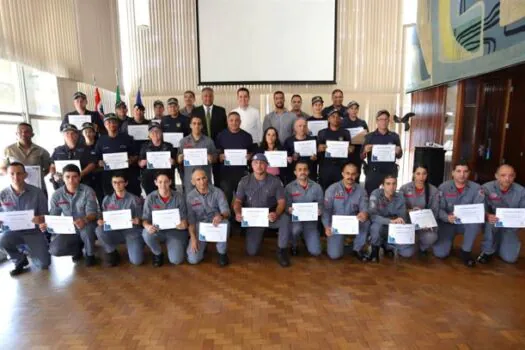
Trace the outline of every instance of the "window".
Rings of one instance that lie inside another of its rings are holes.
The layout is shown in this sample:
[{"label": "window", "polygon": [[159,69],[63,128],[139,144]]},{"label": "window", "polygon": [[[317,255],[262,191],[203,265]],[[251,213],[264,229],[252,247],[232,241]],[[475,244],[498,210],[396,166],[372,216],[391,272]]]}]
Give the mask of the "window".
[{"label": "window", "polygon": [[30,67],[24,67],[23,72],[26,91],[28,109],[28,113],[40,116],[60,117],[60,109],[58,92],[57,79],[54,75],[34,69]]},{"label": "window", "polygon": [[17,124],[4,124],[0,122],[0,129],[2,130],[2,134],[0,138],[0,149],[2,152],[0,156],[0,160],[4,158],[4,151],[6,147],[16,142],[17,136],[16,138]]},{"label": "window", "polygon": [[22,108],[20,96],[20,86],[18,78],[18,69],[15,63],[3,60],[0,60],[0,111],[5,112],[18,113],[22,113]]},{"label": "window", "polygon": [[56,147],[64,143],[63,141],[63,137],[60,132],[61,119],[49,119],[33,118],[31,121],[35,135],[33,139],[34,143],[44,148],[51,154]]}]

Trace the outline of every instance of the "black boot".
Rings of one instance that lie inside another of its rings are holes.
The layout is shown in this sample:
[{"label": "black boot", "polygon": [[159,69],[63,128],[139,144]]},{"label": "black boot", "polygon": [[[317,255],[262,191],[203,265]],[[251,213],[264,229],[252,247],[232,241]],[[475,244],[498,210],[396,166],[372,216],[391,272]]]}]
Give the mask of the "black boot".
[{"label": "black boot", "polygon": [[493,256],[493,254],[490,254],[482,253],[478,256],[477,261],[478,263],[483,264],[487,264],[492,260]]},{"label": "black boot", "polygon": [[229,263],[229,258],[227,254],[219,254],[218,261],[218,263],[220,267],[224,267],[228,265]]},{"label": "black boot", "polygon": [[298,248],[297,247],[293,247],[292,245],[291,250],[291,255],[294,256],[298,256],[299,252]]},{"label": "black boot", "polygon": [[384,256],[390,258],[394,258],[395,256],[395,252],[392,250],[387,248],[389,247],[386,244],[382,246],[384,251]]},{"label": "black boot", "polygon": [[76,254],[72,256],[72,261],[75,263],[80,262],[78,261],[82,260],[83,256],[82,250],[80,250],[80,251],[76,253]]},{"label": "black boot", "polygon": [[280,248],[277,253],[277,259],[279,263],[282,267],[287,267],[290,265],[290,261],[288,256],[287,249],[285,248]]},{"label": "black boot", "polygon": [[367,262],[369,259],[369,257],[365,254],[359,251],[354,251],[353,254],[356,259],[362,262]]},{"label": "black boot", "polygon": [[372,246],[372,250],[369,256],[369,261],[378,263],[380,260],[379,254],[380,248],[379,246]]},{"label": "black boot", "polygon": [[94,255],[86,255],[85,258],[85,262],[84,262],[86,267],[92,267],[92,266],[96,265],[96,259]]},{"label": "black boot", "polygon": [[108,266],[113,267],[119,265],[121,258],[119,252],[116,250],[114,250],[114,251],[108,254],[107,253],[107,258]]},{"label": "black boot", "polygon": [[163,264],[164,262],[163,255],[162,253],[158,255],[153,255],[152,261],[152,265],[155,267],[161,267]]},{"label": "black boot", "polygon": [[25,268],[29,265],[29,262],[27,258],[28,257],[24,255],[23,259],[19,262],[16,264],[14,269],[10,271],[10,275],[13,277],[17,276],[26,272],[29,272],[29,269]]},{"label": "black boot", "polygon": [[473,258],[470,252],[463,251],[461,248],[460,252],[460,256],[465,266],[470,267],[474,267],[476,263],[476,262]]}]

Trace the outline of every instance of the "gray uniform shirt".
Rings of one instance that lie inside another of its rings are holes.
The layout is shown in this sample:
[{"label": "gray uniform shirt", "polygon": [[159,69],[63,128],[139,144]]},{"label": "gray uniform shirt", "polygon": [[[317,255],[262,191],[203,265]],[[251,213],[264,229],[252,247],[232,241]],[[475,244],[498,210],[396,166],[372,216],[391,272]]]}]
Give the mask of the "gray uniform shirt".
[{"label": "gray uniform shirt", "polygon": [[297,119],[296,115],[290,112],[286,111],[282,114],[278,114],[274,111],[264,116],[263,127],[263,132],[270,127],[274,127],[278,131],[280,143],[284,144],[285,140],[293,134],[293,126],[296,119]]},{"label": "gray uniform shirt", "polygon": [[270,208],[270,212],[276,208],[278,200],[285,199],[284,188],[280,180],[273,175],[267,174],[265,179],[261,181],[256,180],[254,175],[250,174],[242,178],[237,187],[236,198],[242,202],[244,207],[255,207]]},{"label": "gray uniform shirt", "polygon": [[222,190],[212,185],[209,185],[208,193],[202,194],[195,188],[187,194],[187,200],[188,222],[193,225],[201,222],[210,223],[213,221],[213,217],[222,213],[230,213],[230,209],[225,196]]},{"label": "gray uniform shirt", "polygon": [[315,202],[319,204],[319,208],[322,212],[323,209],[324,199],[323,191],[320,185],[308,178],[308,183],[306,189],[297,182],[299,181],[296,180],[288,184],[285,188],[285,192],[287,207],[291,207],[293,203],[310,203]]},{"label": "gray uniform shirt", "polygon": [[[4,188],[0,193],[0,212],[8,212],[17,211],[34,210],[34,216],[39,216],[48,214],[47,199],[43,191],[36,187],[25,183],[24,190],[19,196],[15,193],[11,186]],[[29,230],[18,231],[22,234],[25,232],[32,232]]]},{"label": "gray uniform shirt", "polygon": [[56,215],[71,216],[75,219],[91,215],[99,215],[99,208],[97,198],[94,190],[88,186],[80,184],[75,193],[71,195],[66,189],[65,185],[54,192],[51,198],[51,203],[49,211],[50,215]]},{"label": "gray uniform shirt", "polygon": [[143,207],[143,200],[137,196],[129,192],[126,192],[123,198],[117,198],[115,193],[104,197],[102,204],[102,211],[106,211],[125,210],[130,209],[131,211],[132,218],[142,217]]},{"label": "gray uniform shirt", "polygon": [[448,223],[448,215],[454,213],[454,205],[474,204],[485,203],[485,196],[484,191],[479,184],[468,180],[461,194],[457,189],[453,180],[449,180],[440,185],[438,189],[440,192],[440,204],[439,219],[444,222]]},{"label": "gray uniform shirt", "polygon": [[486,210],[488,213],[495,214],[497,208],[525,208],[525,188],[517,183],[513,183],[507,192],[502,192],[496,180],[491,182],[485,183],[482,187],[485,193],[485,200]]},{"label": "gray uniform shirt", "polygon": [[331,227],[332,223],[332,215],[356,215],[360,212],[364,212],[368,213],[369,201],[368,196],[364,188],[358,184],[353,184],[351,190],[347,191],[342,180],[329,186],[325,193],[324,200],[324,208],[322,216],[322,222],[325,227]]},{"label": "gray uniform shirt", "polygon": [[402,193],[396,192],[391,200],[387,199],[384,192],[384,189],[380,188],[373,191],[370,196],[369,212],[371,217],[371,221],[383,225],[388,225],[391,219],[399,217],[403,218],[406,221],[408,221],[408,216],[406,208],[405,200]]},{"label": "gray uniform shirt", "polygon": [[410,210],[414,208],[425,209],[431,209],[436,219],[439,214],[439,210],[440,198],[438,189],[434,185],[429,184],[429,196],[428,203],[425,203],[426,199],[425,191],[418,193],[414,182],[409,182],[401,187],[399,191],[404,197],[407,210]]},{"label": "gray uniform shirt", "polygon": [[187,220],[187,213],[186,204],[182,196],[178,192],[171,190],[171,196],[168,202],[164,203],[159,194],[157,189],[147,196],[144,205],[143,210],[142,219],[147,221],[152,222],[152,211],[156,210],[175,209],[179,209],[180,219],[183,220]]}]

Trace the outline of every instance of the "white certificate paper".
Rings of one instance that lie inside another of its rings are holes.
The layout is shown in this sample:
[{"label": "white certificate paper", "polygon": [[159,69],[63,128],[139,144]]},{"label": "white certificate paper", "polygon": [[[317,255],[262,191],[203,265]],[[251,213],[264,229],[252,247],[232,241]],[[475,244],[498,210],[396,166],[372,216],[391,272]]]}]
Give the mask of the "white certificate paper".
[{"label": "white certificate paper", "polygon": [[183,150],[184,162],[184,166],[197,166],[208,165],[207,150],[206,148],[189,148]]},{"label": "white certificate paper", "polygon": [[313,202],[311,203],[292,203],[292,222],[314,221],[318,221],[318,203]]},{"label": "white certificate paper", "polygon": [[82,171],[80,160],[55,160],[54,163],[57,174],[58,173],[62,174],[63,172],[63,168],[67,165],[71,164],[75,165]]},{"label": "white certificate paper", "polygon": [[103,156],[104,166],[104,170],[108,170],[127,169],[129,166],[128,160],[128,156],[127,152],[119,152],[117,153],[104,153]]},{"label": "white certificate paper", "polygon": [[245,149],[225,149],[224,152],[225,159],[224,160],[224,165],[227,166],[246,166],[247,164],[247,160],[246,158],[247,154],[247,150]]},{"label": "white certificate paper", "polygon": [[87,122],[91,123],[91,115],[70,115],[68,116],[69,124],[75,125],[79,131],[82,129],[82,125]]},{"label": "white certificate paper", "polygon": [[269,208],[242,208],[241,214],[242,218],[241,227],[269,227],[269,221],[268,217],[269,213]]},{"label": "white certificate paper", "polygon": [[128,134],[133,137],[134,140],[148,140],[149,131],[148,130],[148,125],[128,125],[127,130],[128,128]]},{"label": "white certificate paper", "polygon": [[421,210],[417,210],[409,212],[410,220],[411,218],[411,223],[415,225],[416,230],[436,227],[438,226],[432,210],[428,209]]},{"label": "white certificate paper", "polygon": [[332,234],[349,235],[355,235],[359,234],[359,222],[356,216],[338,215],[332,215]]},{"label": "white certificate paper", "polygon": [[171,152],[167,151],[161,151],[157,152],[148,152],[146,153],[147,163],[147,169],[171,169]]},{"label": "white certificate paper", "polygon": [[371,161],[374,162],[395,162],[395,151],[396,145],[373,145],[372,150]]},{"label": "white certificate paper", "polygon": [[456,216],[456,220],[455,224],[465,224],[484,223],[485,215],[485,211],[484,204],[471,204],[467,205],[454,205],[454,215]]},{"label": "white certificate paper", "polygon": [[388,237],[388,244],[415,244],[415,225],[411,224],[389,224]]},{"label": "white certificate paper", "polygon": [[228,234],[228,226],[226,223],[222,223],[215,227],[212,223],[199,223],[199,240],[209,242],[226,242]]},{"label": "white certificate paper", "polygon": [[180,142],[184,136],[183,133],[171,133],[165,132],[167,133],[163,133],[163,138],[165,142],[171,143],[174,148],[179,148]]},{"label": "white certificate paper", "polygon": [[326,147],[325,157],[328,158],[347,158],[348,156],[349,142],[347,141],[326,141],[327,149]]},{"label": "white certificate paper", "polygon": [[287,167],[287,151],[265,151],[265,155],[268,160],[269,166],[272,167]]},{"label": "white certificate paper", "polygon": [[180,223],[180,214],[179,209],[166,209],[164,210],[156,210],[152,211],[152,224],[160,230],[175,229]]},{"label": "white certificate paper", "polygon": [[352,139],[364,131],[364,128],[362,127],[358,127],[354,128],[347,128],[347,129],[349,132]]},{"label": "white certificate paper", "polygon": [[51,216],[45,215],[45,221],[47,228],[48,233],[55,234],[76,234],[73,218],[72,216]]},{"label": "white certificate paper", "polygon": [[41,167],[39,166],[25,166],[26,173],[28,174],[27,179],[26,177],[25,182],[36,187],[41,188],[42,186],[41,171]]},{"label": "white certificate paper", "polygon": [[23,211],[0,212],[0,221],[2,221],[1,230],[4,231],[9,231],[30,230],[35,228],[35,224],[31,221],[34,217],[34,210],[25,210]]},{"label": "white certificate paper", "polygon": [[125,209],[127,210],[122,210],[106,211],[102,213],[103,215],[104,224],[103,227],[104,231],[120,230],[132,228],[132,215],[130,209]]},{"label": "white certificate paper", "polygon": [[499,219],[495,226],[497,227],[510,228],[525,228],[525,209],[521,208],[496,208],[496,217]]},{"label": "white certificate paper", "polygon": [[316,141],[314,140],[308,140],[306,141],[295,141],[294,144],[294,149],[295,153],[297,153],[302,157],[309,157],[317,154],[317,148]]},{"label": "white certificate paper", "polygon": [[326,120],[322,120],[318,121],[308,121],[307,124],[309,130],[313,136],[317,136],[319,131],[328,127],[328,121]]}]

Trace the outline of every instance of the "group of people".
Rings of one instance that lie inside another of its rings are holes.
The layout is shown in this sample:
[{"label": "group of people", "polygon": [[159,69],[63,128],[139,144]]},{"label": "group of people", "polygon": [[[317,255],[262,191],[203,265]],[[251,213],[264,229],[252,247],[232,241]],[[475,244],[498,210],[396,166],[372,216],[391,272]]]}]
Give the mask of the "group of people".
[{"label": "group of people", "polygon": [[[143,104],[134,104],[132,118],[128,117],[126,103],[117,103],[116,112],[103,116],[88,110],[86,96],[80,91],[73,96],[75,111],[65,115],[61,127],[65,143],[51,154],[31,142],[32,125],[23,123],[18,126],[18,142],[5,149],[5,160],[0,168],[11,178],[11,185],[0,192],[0,212],[34,210],[34,230],[12,231],[3,227],[0,244],[15,263],[12,276],[27,271],[28,255],[36,266],[48,268],[51,256],[72,255],[74,262],[83,258],[87,267],[95,264],[95,240],[99,239],[104,249],[108,266],[116,266],[121,260],[116,246],[126,242],[130,263],[140,265],[144,259],[144,244],[151,249],[153,266],[163,266],[164,258],[161,244],[165,242],[170,264],[198,263],[203,259],[207,243],[200,231],[200,224],[227,225],[228,233],[234,223],[243,221],[242,208],[268,208],[268,227],[278,231],[277,260],[282,267],[290,266],[289,251],[296,256],[301,236],[309,253],[315,256],[321,254],[321,237],[326,236],[328,257],[335,260],[344,256],[345,236],[332,231],[332,216],[337,215],[356,216],[360,229],[353,241],[353,253],[361,261],[379,261],[381,248],[387,257],[394,254],[409,258],[418,250],[423,256],[431,249],[436,257],[444,258],[449,256],[456,233],[465,233],[460,255],[466,266],[473,266],[472,246],[477,233],[484,231],[482,252],[476,260],[486,264],[496,252],[506,262],[515,262],[519,256],[520,244],[516,229],[496,228],[495,208],[525,208],[525,189],[514,181],[515,171],[510,165],[502,165],[497,169],[496,180],[481,186],[468,180],[470,171],[466,162],[454,165],[451,180],[436,188],[428,183],[428,168],[421,164],[414,166],[413,181],[398,188],[396,158],[403,156],[399,136],[388,129],[390,113],[383,109],[376,114],[377,128],[370,133],[366,122],[358,117],[359,105],[355,100],[343,106],[343,94],[339,89],[332,92],[333,105],[324,108],[321,96],[312,97],[312,116],[301,111],[302,97],[294,94],[291,101],[293,107],[289,112],[284,108],[285,94],[279,91],[274,93],[275,110],[261,119],[258,110],[249,105],[249,90],[241,87],[237,92],[239,107],[229,112],[213,103],[214,96],[212,88],[203,88],[202,106],[194,107],[188,103],[195,100],[194,92],[185,92],[185,107],[180,109],[177,98],[168,99],[166,116],[162,100],[154,103],[155,117],[150,120],[145,119]],[[410,223],[409,211],[430,209],[438,222],[438,228],[417,230],[415,245],[391,244],[387,239],[389,224]],[[454,215],[454,205],[485,203],[486,224],[459,224]],[[27,165],[42,166],[41,176],[50,173],[54,191],[48,204],[45,192],[25,182]],[[73,216],[77,235],[49,234],[43,215]],[[107,231],[102,213],[114,210],[131,210],[133,228]],[[266,227],[244,227],[247,255],[258,255]],[[292,220],[294,203],[318,203],[318,221],[297,222]],[[179,216],[176,228],[162,229],[153,222],[154,211],[177,208]],[[153,152],[170,152],[170,169],[150,169],[147,155]],[[127,152],[127,166],[112,170],[105,161],[105,154]],[[193,165],[185,159],[186,149],[203,149],[207,155],[207,165]],[[329,141],[348,141],[347,157],[332,157],[326,149]],[[272,167],[265,153],[276,150],[287,151],[287,167]],[[393,159],[381,162],[372,156],[374,145],[392,145]],[[295,149],[297,142],[315,140],[316,148],[312,155],[302,156]],[[230,165],[226,155],[229,150],[245,151],[245,165]],[[219,266],[229,265],[226,240],[216,244]],[[131,126],[145,125],[149,140],[135,139],[130,135]],[[68,120],[75,115],[89,115],[91,120],[78,127]],[[327,120],[326,126],[315,134],[310,131],[309,124]],[[349,130],[361,128],[366,135],[359,143]],[[175,190],[175,170],[183,182],[183,192]],[[55,162],[69,160],[81,165],[68,164],[58,171]],[[366,174],[365,187],[358,184],[362,169]]]}]

